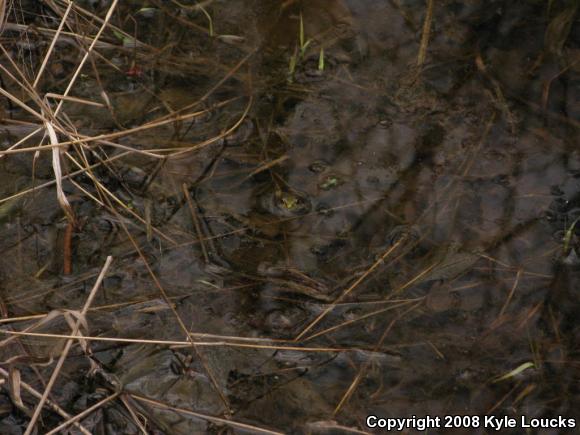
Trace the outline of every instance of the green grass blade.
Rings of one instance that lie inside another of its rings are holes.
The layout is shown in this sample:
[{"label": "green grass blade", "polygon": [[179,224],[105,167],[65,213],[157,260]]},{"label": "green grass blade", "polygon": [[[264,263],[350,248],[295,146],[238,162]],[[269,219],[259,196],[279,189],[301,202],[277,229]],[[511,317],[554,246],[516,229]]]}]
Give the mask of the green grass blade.
[{"label": "green grass blade", "polygon": [[564,242],[563,247],[564,256],[568,254],[570,248],[570,244],[573,236],[575,227],[578,222],[580,219],[580,217],[577,217],[566,231],[563,241]]},{"label": "green grass blade", "polygon": [[532,362],[527,362],[522,364],[513,370],[497,378],[492,382],[495,383],[509,379],[514,377],[526,370],[530,368],[534,368],[536,367],[534,363]]}]

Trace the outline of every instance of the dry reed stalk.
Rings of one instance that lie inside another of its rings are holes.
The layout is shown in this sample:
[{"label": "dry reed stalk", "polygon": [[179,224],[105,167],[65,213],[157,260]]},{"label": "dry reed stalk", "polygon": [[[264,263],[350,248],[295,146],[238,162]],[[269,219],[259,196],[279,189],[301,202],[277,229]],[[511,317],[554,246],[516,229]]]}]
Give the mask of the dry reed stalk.
[{"label": "dry reed stalk", "polygon": [[[336,416],[352,395],[365,375],[373,360],[373,356],[371,356],[361,367],[359,371],[349,387],[337,405],[333,412],[333,416]],[[373,349],[375,353],[379,351],[389,333],[397,322],[405,315],[418,307],[421,303],[418,303],[399,315],[389,323],[382,335]]]},{"label": "dry reed stalk", "polygon": [[427,9],[423,26],[422,34],[419,51],[417,59],[417,66],[420,67],[424,64],[431,30],[432,19],[433,17],[434,0],[427,0]]},{"label": "dry reed stalk", "polygon": [[[8,61],[19,77],[20,78],[15,77],[3,64],[0,64],[0,69],[26,93],[26,95],[42,109],[46,110],[46,108],[41,97],[33,88],[26,75],[16,63],[10,54],[6,50],[2,44],[0,44],[0,49]],[[14,97],[21,102],[22,105],[27,106],[24,102],[18,98]],[[40,120],[44,120],[41,116]]]},{"label": "dry reed stalk", "polygon": [[[162,119],[155,121],[136,127],[117,132],[103,134],[95,136],[87,136],[79,135],[79,138],[61,142],[55,145],[47,145],[0,151],[0,156],[28,152],[44,151],[53,148],[65,148],[70,145],[81,144],[87,144],[91,142],[102,142],[103,144],[111,146],[156,158],[165,158],[168,156],[158,154],[144,150],[137,149],[106,141],[112,139],[128,136],[135,133],[170,124],[176,122],[192,119],[203,115],[214,109],[222,107],[241,98],[242,97],[235,97],[214,105],[212,109],[208,109],[183,115],[170,119]],[[215,137],[202,142],[186,150],[185,152],[196,150],[211,144],[224,137],[232,133],[241,123],[242,119],[225,132]],[[20,105],[24,105],[26,110],[40,119],[44,119],[41,115],[17,99],[0,88],[0,93],[10,98],[20,102]],[[174,151],[175,147],[168,149],[156,149],[152,151],[160,152]],[[183,148],[177,148],[179,150],[183,152]]]},{"label": "dry reed stalk", "polygon": [[192,219],[202,251],[203,256],[206,264],[210,262],[204,239],[202,231],[200,226],[199,219],[194,206],[186,184],[184,182],[182,185],[182,189],[189,208]]},{"label": "dry reed stalk", "polygon": [[[96,178],[91,178],[100,193],[104,193],[123,208],[127,212],[145,226],[145,231],[147,228],[147,221],[124,203],[108,189],[103,186]],[[116,214],[116,212],[112,206],[112,205],[105,201],[102,201],[72,179],[71,182],[78,190],[82,192],[99,205],[106,208],[112,213]],[[151,230],[170,243],[175,246],[177,246],[177,242],[172,238],[168,236],[157,228],[151,226]],[[79,163],[75,161],[75,163]]]},{"label": "dry reed stalk", "polygon": [[[334,353],[347,352],[357,350],[368,350],[360,347],[311,347],[295,345],[291,346],[287,346],[276,344],[254,344],[221,340],[223,341],[181,341],[167,340],[139,339],[83,335],[82,340],[89,341],[127,343],[132,344],[161,345],[174,348],[183,347],[191,347],[192,344],[198,347],[225,347],[255,349],[261,349],[278,350],[282,351],[286,350],[306,352],[327,352]],[[13,331],[4,329],[0,329],[0,334],[4,334],[12,336],[24,336],[63,339],[79,339],[80,336],[69,334],[35,333],[36,332]]]},{"label": "dry reed stalk", "polygon": [[10,5],[7,0],[0,0],[0,35],[2,34],[5,28],[9,9],[10,9]]},{"label": "dry reed stalk", "polygon": [[494,413],[494,411],[504,403],[506,399],[514,393],[519,387],[522,383],[524,381],[520,380],[514,385],[515,386],[511,389],[503,396],[490,408],[485,412],[485,415],[489,415]]},{"label": "dry reed stalk", "polygon": [[[79,63],[64,92],[63,96],[67,97],[74,85],[81,71],[100,37],[107,26],[117,5],[118,0],[113,0],[109,8],[101,26],[99,30],[93,39],[89,47],[86,51],[83,57]],[[61,108],[64,101],[60,101],[57,107],[54,112],[53,116],[56,117],[60,111]]]},{"label": "dry reed stalk", "polygon": [[70,425],[89,415],[93,412],[116,398],[122,393],[116,392],[86,409],[80,413],[68,419],[57,427],[46,433],[46,435],[53,435],[59,432]]},{"label": "dry reed stalk", "polygon": [[[75,11],[87,17],[89,23],[94,23],[95,28],[97,23],[101,25],[105,23],[106,18],[104,19],[79,6],[76,2],[73,2],[73,7]],[[130,38],[134,40],[134,35],[131,35],[120,28],[110,23],[106,23],[109,28],[120,35],[126,38]],[[144,48],[152,51],[156,51],[156,48],[135,39],[135,43],[138,48]],[[81,38],[89,40],[93,40],[94,38],[72,33],[70,35],[77,38]],[[118,49],[118,45],[109,44],[105,42],[100,43],[105,47]],[[65,3],[68,5],[69,0],[58,0],[59,3]],[[56,11],[57,9],[56,5],[52,6]]]},{"label": "dry reed stalk", "polygon": [[46,95],[45,93],[45,98],[50,98],[58,100],[74,102],[76,103],[97,107],[106,107],[105,104],[100,103],[84,99],[78,97],[66,96],[58,94],[51,93],[47,93]]},{"label": "dry reed stalk", "polygon": [[53,37],[50,45],[45,55],[42,63],[38,72],[37,72],[35,80],[32,85],[33,88],[36,88],[38,84],[46,66],[51,55],[57,40],[59,38],[65,23],[72,8],[73,2],[69,0],[67,8],[63,16],[60,21],[59,26]]},{"label": "dry reed stalk", "polygon": [[[62,185],[62,173],[60,157],[60,150],[55,147],[52,150],[52,164],[55,177],[57,194],[57,199],[66,216],[70,223],[75,223],[75,218],[72,208],[64,192]],[[58,144],[58,139],[52,123],[47,119],[45,122],[45,127],[49,137],[50,143],[53,145]]]},{"label": "dry reed stalk", "polygon": [[[24,143],[29,139],[33,137],[39,133],[43,131],[43,128],[39,127],[9,147],[7,150],[13,150],[17,148],[23,143]],[[4,154],[0,154],[0,159],[4,158]]]},{"label": "dry reed stalk", "polygon": [[[79,329],[82,321],[79,318],[74,324],[72,330],[72,337],[67,339],[66,343],[53,372],[46,386],[43,394],[35,409],[24,435],[31,435],[37,420],[54,385],[70,349],[75,339],[79,339]],[[85,316],[96,295],[97,292],[113,260],[109,255],[106,260],[104,265],[81,311],[81,315]]]},{"label": "dry reed stalk", "polygon": [[[78,76],[96,43],[104,30],[114,11],[118,0],[113,0],[102,25],[76,69],[65,90],[54,112],[50,114],[48,104],[43,108],[44,119],[44,125],[48,135],[52,149],[52,164],[56,182],[57,192],[57,199],[67,218],[70,224],[75,224],[75,217],[69,202],[67,199],[62,187],[62,173],[60,157],[60,146],[54,126],[54,120],[56,120],[59,113],[65,100],[75,83]],[[53,39],[54,43],[64,24],[66,16],[61,21],[61,26]],[[47,61],[50,53],[50,50],[44,58],[45,63]],[[44,110],[48,110],[45,114]],[[41,73],[43,68],[41,67]]]},{"label": "dry reed stalk", "polygon": [[195,102],[185,106],[176,111],[175,114],[173,113],[160,118],[159,121],[161,121],[165,119],[172,118],[178,113],[188,110],[201,104],[205,101],[220,87],[228,80],[256,53],[258,49],[255,49],[250,53],[243,58],[223,77],[214,85],[200,98]]},{"label": "dry reed stalk", "polygon": [[15,406],[22,411],[28,415],[30,415],[30,410],[25,406],[21,396],[21,378],[20,371],[14,366],[11,363],[9,367],[10,373],[8,380],[9,391],[10,397]]},{"label": "dry reed stalk", "polygon": [[[0,199],[0,204],[32,193],[37,192],[41,189],[52,186],[56,184],[56,180],[52,180],[28,189],[23,190],[17,193],[5,198]],[[62,177],[62,180],[66,180],[71,178],[77,175],[83,174],[90,170],[98,167],[104,164],[104,162],[99,162],[85,168],[72,172],[67,175]],[[109,158],[106,162],[110,162],[128,156],[131,152],[125,152]]]},{"label": "dry reed stalk", "polygon": [[159,401],[140,396],[135,394],[129,394],[132,398],[138,401],[152,405],[163,409],[170,410],[204,420],[210,422],[226,425],[230,427],[244,431],[252,431],[250,433],[272,435],[282,435],[284,433],[262,428],[244,423],[209,415],[171,406]]},{"label": "dry reed stalk", "polygon": [[[149,432],[147,432],[146,428],[140,420],[139,416],[137,414],[129,402],[128,397],[125,395],[121,395],[120,399],[125,407],[128,411],[133,419],[134,422],[139,429],[143,435],[149,435]],[[141,418],[142,416],[145,421],[146,419],[145,415],[141,413]]]},{"label": "dry reed stalk", "polygon": [[275,166],[280,164],[289,159],[289,156],[286,154],[278,158],[268,162],[260,166],[254,170],[243,179],[240,183],[242,183],[246,181],[256,175]]},{"label": "dry reed stalk", "polygon": [[[213,371],[207,364],[206,360],[203,354],[193,341],[183,320],[171,302],[167,293],[156,275],[153,271],[139,246],[128,230],[125,224],[121,221],[121,225],[128,238],[132,244],[135,250],[143,262],[149,275],[157,288],[161,297],[170,308],[180,328],[186,336],[190,346],[200,361],[207,375],[211,381],[213,387],[222,402],[226,408],[227,412],[231,413],[229,402],[220,387]],[[118,216],[116,210],[113,212]]]},{"label": "dry reed stalk", "polygon": [[522,273],[522,269],[520,268],[517,273],[512,287],[508,296],[503,306],[502,307],[498,316],[499,317],[503,316],[512,299],[521,277]]},{"label": "dry reed stalk", "polygon": [[[0,94],[2,95],[21,108],[39,120],[43,120],[43,116],[38,112],[33,109],[29,106],[2,88],[0,86]],[[0,156],[6,154],[10,154],[5,151],[0,152]],[[0,64],[0,69],[3,69],[1,65]]]},{"label": "dry reed stalk", "polygon": [[[48,399],[45,404],[58,414],[67,419],[73,417],[55,403]],[[39,392],[27,383],[21,380],[20,386],[33,396],[39,400],[42,396]],[[78,429],[85,435],[91,435],[91,432],[86,429],[79,422],[74,422],[73,425]],[[2,376],[6,379],[9,379],[9,372],[0,367],[0,376]]]},{"label": "dry reed stalk", "polygon": [[[318,332],[307,337],[301,340],[304,342],[329,333],[359,321],[367,319],[383,313],[389,311],[408,305],[414,301],[408,301],[410,302],[405,302],[391,306],[365,314],[361,316],[351,320],[346,321],[342,323]],[[419,298],[420,301],[425,298]]]},{"label": "dry reed stalk", "polygon": [[318,317],[302,330],[294,340],[295,341],[300,341],[308,331],[312,329],[316,325],[333,310],[337,305],[341,301],[356,288],[377,268],[384,263],[384,262],[407,238],[403,235],[395,244],[388,248],[374,264],[350,286],[342,292],[342,294],[335,299]]},{"label": "dry reed stalk", "polygon": [[[88,42],[94,39],[90,36],[62,31],[59,39],[67,41],[71,43],[76,43],[76,41]],[[30,29],[29,25],[9,22],[5,24],[4,29],[14,31],[25,32]],[[95,48],[106,49],[119,49],[118,45],[102,41],[99,41],[95,44]],[[35,27],[35,31],[41,34],[49,35],[53,35],[58,31],[57,30],[40,27]]]}]

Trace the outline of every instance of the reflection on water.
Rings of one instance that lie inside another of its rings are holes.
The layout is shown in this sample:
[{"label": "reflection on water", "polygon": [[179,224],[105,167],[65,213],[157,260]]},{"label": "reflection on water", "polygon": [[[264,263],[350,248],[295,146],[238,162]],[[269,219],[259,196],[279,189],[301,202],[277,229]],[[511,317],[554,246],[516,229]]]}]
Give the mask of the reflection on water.
[{"label": "reflection on water", "polygon": [[[205,1],[214,36],[207,36],[208,18],[192,5],[152,1],[147,12],[132,2],[119,4],[114,24],[146,44],[130,50],[102,47],[98,81],[93,70],[84,74],[74,96],[100,102],[100,86],[108,93],[113,108],[69,103],[63,107],[72,126],[88,137],[171,119],[157,128],[139,128],[113,142],[137,149],[176,153],[163,160],[135,152],[94,170],[101,188],[85,175],[65,187],[80,221],[74,236],[74,275],[61,276],[62,216],[55,201],[37,202],[32,195],[0,204],[1,237],[0,290],[7,317],[41,313],[58,308],[78,308],[86,297],[86,288],[107,255],[115,255],[115,266],[97,299],[102,308],[88,316],[92,335],[184,341],[174,310],[196,339],[221,343],[193,348],[93,342],[93,357],[130,392],[176,407],[286,433],[343,433],[363,429],[366,416],[396,417],[455,414],[577,418],[578,297],[576,293],[580,255],[575,223],[580,214],[580,156],[577,152],[580,34],[577,24],[578,2],[435,2],[430,16],[424,1],[256,1]],[[148,424],[165,433],[224,433],[224,423],[151,407]],[[10,181],[32,174],[31,154],[4,155],[0,170],[2,199],[27,187]],[[51,64],[63,68],[45,75],[41,92],[60,92],[75,63],[58,47]],[[88,369],[79,351],[69,365],[71,397],[93,397],[96,387],[77,380],[74,370]],[[121,404],[102,411],[112,430],[137,430],[133,422],[122,423]],[[50,162],[45,155],[34,163],[38,183],[51,180]],[[7,121],[4,149],[28,134]],[[89,159],[91,165],[124,151],[102,145]],[[533,367],[499,382],[492,381],[529,361]],[[104,198],[104,188],[129,207],[123,210]],[[144,254],[140,257],[123,229],[127,229]],[[32,51],[25,62],[39,64],[43,58]],[[13,108],[12,118],[28,120],[26,113]],[[161,299],[159,284],[169,294],[173,305]],[[157,301],[154,309],[142,308],[146,300]],[[42,199],[55,197],[54,191],[44,189]],[[105,2],[93,11],[103,16]],[[152,280],[145,259],[159,282]]]}]

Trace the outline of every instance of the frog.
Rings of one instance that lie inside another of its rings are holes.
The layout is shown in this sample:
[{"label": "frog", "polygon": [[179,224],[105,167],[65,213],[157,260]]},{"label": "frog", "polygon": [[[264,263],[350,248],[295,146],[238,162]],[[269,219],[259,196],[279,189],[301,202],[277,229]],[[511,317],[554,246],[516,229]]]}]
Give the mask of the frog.
[{"label": "frog", "polygon": [[264,211],[279,217],[289,217],[307,214],[311,209],[311,205],[307,195],[287,186],[281,186],[277,183],[274,183],[274,188],[267,190],[258,197],[260,208]]},{"label": "frog", "polygon": [[281,192],[279,196],[279,198],[281,202],[283,207],[290,211],[291,211],[297,207],[298,207],[299,203],[299,198],[295,195],[291,193],[287,192]]}]

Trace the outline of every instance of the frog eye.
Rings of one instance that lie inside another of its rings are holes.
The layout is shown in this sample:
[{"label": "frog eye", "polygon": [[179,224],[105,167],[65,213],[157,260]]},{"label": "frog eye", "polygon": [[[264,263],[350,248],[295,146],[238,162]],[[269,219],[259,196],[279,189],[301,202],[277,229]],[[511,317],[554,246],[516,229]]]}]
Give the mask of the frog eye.
[{"label": "frog eye", "polygon": [[328,164],[326,161],[322,160],[318,160],[314,162],[309,166],[309,170],[314,173],[319,173],[323,172],[328,168]]}]

